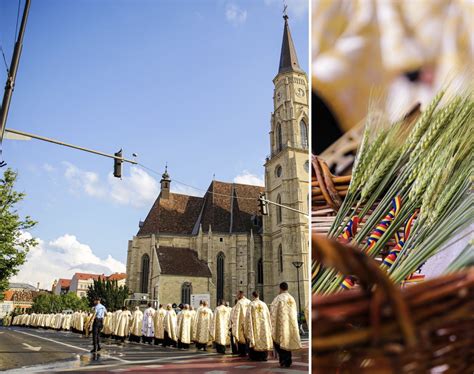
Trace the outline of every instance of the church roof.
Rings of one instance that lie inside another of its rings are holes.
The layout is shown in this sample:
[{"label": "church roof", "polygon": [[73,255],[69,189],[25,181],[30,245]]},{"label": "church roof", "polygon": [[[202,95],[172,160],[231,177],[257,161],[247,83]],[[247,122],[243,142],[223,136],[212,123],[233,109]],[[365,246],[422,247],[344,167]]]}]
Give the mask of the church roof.
[{"label": "church roof", "polygon": [[204,197],[199,197],[170,193],[168,199],[163,199],[159,196],[152,207],[137,235],[148,235],[156,233],[165,233],[195,235],[200,227],[207,232],[210,226],[213,232],[248,232],[253,228],[252,217],[260,215],[257,200],[260,193],[264,191],[264,187],[249,185],[212,181]]},{"label": "church roof", "polygon": [[199,259],[197,252],[191,249],[187,248],[165,247],[161,246],[156,248],[156,250],[162,275],[178,275],[183,276],[206,277],[210,277],[212,276],[209,268],[206,262]]},{"label": "church roof", "polygon": [[281,52],[280,59],[279,69],[278,73],[283,73],[292,71],[303,72],[299,65],[295,47],[292,39],[290,30],[288,22],[288,16],[284,16],[285,21]]},{"label": "church roof", "polygon": [[165,233],[186,234],[190,234],[199,215],[203,202],[204,198],[173,193],[170,193],[168,199],[161,199],[160,196],[156,200],[137,235],[148,235],[160,232]]}]

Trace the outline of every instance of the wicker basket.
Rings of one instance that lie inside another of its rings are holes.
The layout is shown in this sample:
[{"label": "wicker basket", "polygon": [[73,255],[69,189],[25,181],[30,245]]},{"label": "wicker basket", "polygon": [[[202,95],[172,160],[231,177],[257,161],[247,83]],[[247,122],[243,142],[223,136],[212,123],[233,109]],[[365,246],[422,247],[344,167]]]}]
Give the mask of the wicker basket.
[{"label": "wicker basket", "polygon": [[324,374],[339,373],[415,374],[422,373],[472,373],[474,369],[474,269],[433,279],[402,290],[395,286],[376,262],[359,250],[314,234],[312,240],[312,257],[319,262],[335,268],[342,273],[355,275],[361,285],[355,289],[328,296],[313,295],[312,308],[312,358],[313,372]]},{"label": "wicker basket", "polygon": [[312,192],[312,228],[313,232],[323,233],[327,233],[333,221],[334,217],[342,202],[347,192],[351,176],[335,176],[331,173],[327,164],[320,157],[312,155],[312,182],[311,186]]}]

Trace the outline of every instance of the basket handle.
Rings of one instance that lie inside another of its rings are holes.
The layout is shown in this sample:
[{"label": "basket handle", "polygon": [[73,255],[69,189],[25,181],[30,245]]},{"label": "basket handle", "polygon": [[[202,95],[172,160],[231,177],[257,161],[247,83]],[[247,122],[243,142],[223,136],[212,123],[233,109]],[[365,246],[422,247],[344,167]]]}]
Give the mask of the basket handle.
[{"label": "basket handle", "polygon": [[342,203],[342,200],[337,191],[333,182],[333,176],[326,162],[317,156],[312,155],[312,164],[314,172],[323,196],[327,203],[333,210],[338,211]]},{"label": "basket handle", "polygon": [[374,338],[376,339],[378,335],[378,325],[380,314],[380,304],[383,294],[392,305],[397,321],[408,347],[413,347],[417,345],[417,338],[415,332],[415,328],[407,306],[399,290],[385,273],[374,260],[358,249],[338,242],[321,235],[312,234],[312,259],[333,267],[343,274],[354,274],[359,280],[361,285],[365,291],[371,293],[373,297],[372,301],[377,304],[372,304],[371,310],[373,311],[372,320],[375,324],[374,329]]}]

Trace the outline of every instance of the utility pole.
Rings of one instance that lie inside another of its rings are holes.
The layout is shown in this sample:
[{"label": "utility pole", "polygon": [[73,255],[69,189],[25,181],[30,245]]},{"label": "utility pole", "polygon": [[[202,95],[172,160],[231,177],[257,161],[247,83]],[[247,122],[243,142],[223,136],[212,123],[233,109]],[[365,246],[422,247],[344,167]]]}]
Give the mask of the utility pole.
[{"label": "utility pole", "polygon": [[10,104],[15,84],[16,77],[23,44],[23,41],[31,0],[26,0],[23,14],[19,32],[15,45],[14,49],[11,63],[5,87],[5,90],[3,98],[2,105],[0,109],[0,145],[2,142],[4,133]]}]

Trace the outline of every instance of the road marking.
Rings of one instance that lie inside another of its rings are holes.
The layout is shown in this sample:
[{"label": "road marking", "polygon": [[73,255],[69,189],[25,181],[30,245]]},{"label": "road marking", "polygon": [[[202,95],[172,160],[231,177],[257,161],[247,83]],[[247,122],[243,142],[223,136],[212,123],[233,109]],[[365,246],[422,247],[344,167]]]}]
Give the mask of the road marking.
[{"label": "road marking", "polygon": [[[150,360],[127,361],[127,365],[134,365],[129,368],[132,369],[137,365],[150,363],[155,363],[162,362],[167,363],[168,360],[171,363],[173,363],[181,358],[188,358],[193,357],[197,359],[199,356],[214,355],[221,355],[216,353],[207,353],[209,354],[187,355],[168,357]],[[82,370],[90,370],[99,369],[112,368],[121,365],[119,362],[114,364],[92,365],[81,367]],[[61,372],[75,371],[79,370],[76,368],[69,369],[62,369]],[[197,360],[189,360],[189,362],[193,362]],[[162,366],[161,364],[156,366]]]},{"label": "road marking", "polygon": [[[72,348],[87,352],[89,352],[89,350],[84,348],[79,347],[69,344],[57,341],[56,340],[44,337],[18,330],[13,330],[16,332],[30,336],[40,339],[53,342],[54,343],[66,346]],[[107,356],[107,358],[113,359],[125,363],[130,363],[130,361],[111,356]]]},{"label": "road marking", "polygon": [[40,346],[36,347],[26,343],[22,343],[25,347],[26,349],[38,352],[39,351],[40,351],[42,347]]}]

